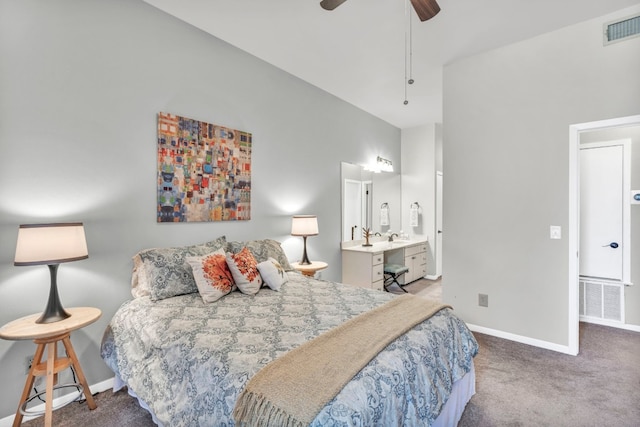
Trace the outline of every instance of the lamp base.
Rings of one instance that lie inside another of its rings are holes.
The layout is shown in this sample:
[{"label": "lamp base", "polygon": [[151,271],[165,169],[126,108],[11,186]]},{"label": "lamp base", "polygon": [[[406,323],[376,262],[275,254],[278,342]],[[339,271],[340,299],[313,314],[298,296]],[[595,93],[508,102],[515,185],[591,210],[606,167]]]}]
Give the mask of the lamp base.
[{"label": "lamp base", "polygon": [[303,236],[304,245],[302,246],[304,247],[303,251],[303,255],[301,261],[297,264],[302,265],[310,265],[311,263],[307,255],[306,244],[307,236]]},{"label": "lamp base", "polygon": [[60,264],[48,265],[50,271],[51,281],[50,290],[47,305],[41,317],[36,320],[35,323],[42,324],[58,322],[71,316],[72,315],[65,311],[59,299],[57,287],[57,269]]}]

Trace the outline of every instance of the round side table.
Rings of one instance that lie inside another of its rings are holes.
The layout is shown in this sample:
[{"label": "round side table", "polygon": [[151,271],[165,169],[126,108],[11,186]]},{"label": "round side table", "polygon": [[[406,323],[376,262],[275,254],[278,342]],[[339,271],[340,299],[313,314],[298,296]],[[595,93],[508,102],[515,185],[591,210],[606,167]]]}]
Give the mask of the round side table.
[{"label": "round side table", "polygon": [[[30,391],[36,378],[40,376],[46,376],[45,427],[52,426],[53,398],[53,388],[78,387],[79,391],[84,394],[89,409],[95,409],[96,405],[70,340],[70,333],[94,322],[101,316],[101,312],[98,308],[87,307],[67,308],[66,311],[72,315],[63,320],[51,323],[39,324],[34,322],[40,317],[41,313],[28,316],[9,322],[0,328],[0,338],[8,340],[33,340],[37,347],[14,420],[13,427],[17,427],[21,424],[23,416],[26,412],[24,408],[29,400]],[[80,383],[57,385],[59,372],[73,366]],[[57,357],[57,344],[61,340],[68,357]],[[47,355],[46,360],[42,359],[46,348]]]},{"label": "round side table", "polygon": [[317,261],[312,261],[311,264],[307,264],[293,263],[291,265],[294,269],[299,271],[306,276],[310,277],[314,277],[316,272],[327,268],[328,266],[327,262]]}]

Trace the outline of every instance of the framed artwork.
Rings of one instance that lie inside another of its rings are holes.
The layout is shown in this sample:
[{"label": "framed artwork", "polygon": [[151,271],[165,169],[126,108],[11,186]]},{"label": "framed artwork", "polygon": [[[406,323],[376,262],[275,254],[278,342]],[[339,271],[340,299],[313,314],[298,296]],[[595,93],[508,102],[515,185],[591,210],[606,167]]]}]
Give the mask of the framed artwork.
[{"label": "framed artwork", "polygon": [[251,215],[250,205],[251,195],[251,160],[252,138],[250,133],[236,130],[167,113],[158,113],[157,165],[157,222],[196,222],[249,220]]}]

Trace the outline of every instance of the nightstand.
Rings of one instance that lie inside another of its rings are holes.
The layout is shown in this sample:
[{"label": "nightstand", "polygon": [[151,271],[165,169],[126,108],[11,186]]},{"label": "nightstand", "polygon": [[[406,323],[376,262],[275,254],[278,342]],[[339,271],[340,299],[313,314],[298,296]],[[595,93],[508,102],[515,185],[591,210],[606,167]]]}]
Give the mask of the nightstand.
[{"label": "nightstand", "polygon": [[[101,316],[101,312],[98,308],[83,307],[65,309],[71,316],[63,320],[52,323],[42,324],[35,323],[42,313],[24,317],[8,323],[0,328],[0,338],[8,340],[24,340],[31,339],[38,345],[33,359],[12,427],[17,427],[21,424],[23,415],[41,415],[41,413],[30,413],[25,410],[34,381],[39,376],[46,376],[46,391],[40,394],[45,394],[45,426],[50,427],[52,423],[53,401],[53,393],[54,389],[73,387],[84,393],[87,404],[90,409],[95,409],[96,405],[70,340],[70,333],[94,322]],[[59,372],[72,366],[78,378],[79,383],[57,385]],[[61,340],[66,351],[67,357],[57,357],[57,345]],[[45,350],[47,354],[46,359],[42,360]],[[67,405],[70,401],[59,406]]]},{"label": "nightstand", "polygon": [[291,265],[294,269],[299,271],[306,276],[313,277],[317,271],[322,270],[328,267],[328,265],[326,262],[318,261],[314,261],[309,264],[292,263]]}]

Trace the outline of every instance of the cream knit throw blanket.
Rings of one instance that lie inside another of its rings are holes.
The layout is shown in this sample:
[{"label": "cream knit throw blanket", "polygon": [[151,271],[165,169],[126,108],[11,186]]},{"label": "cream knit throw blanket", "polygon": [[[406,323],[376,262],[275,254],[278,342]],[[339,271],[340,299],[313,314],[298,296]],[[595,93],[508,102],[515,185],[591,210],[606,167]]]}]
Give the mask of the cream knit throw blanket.
[{"label": "cream knit throw blanket", "polygon": [[349,320],[343,324],[288,352],[267,365],[251,378],[237,400],[233,413],[236,426],[308,426],[324,406],[374,357],[396,338],[448,305],[407,294],[395,298],[383,305]]}]

